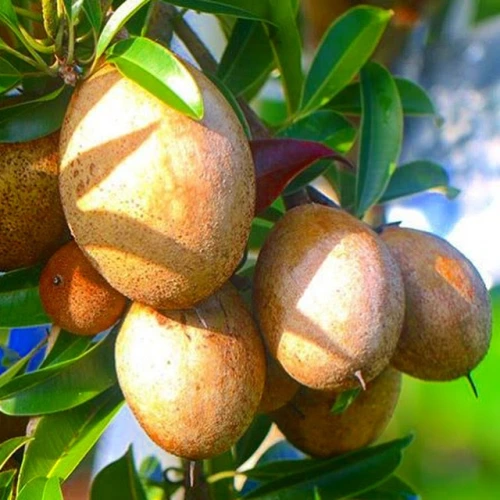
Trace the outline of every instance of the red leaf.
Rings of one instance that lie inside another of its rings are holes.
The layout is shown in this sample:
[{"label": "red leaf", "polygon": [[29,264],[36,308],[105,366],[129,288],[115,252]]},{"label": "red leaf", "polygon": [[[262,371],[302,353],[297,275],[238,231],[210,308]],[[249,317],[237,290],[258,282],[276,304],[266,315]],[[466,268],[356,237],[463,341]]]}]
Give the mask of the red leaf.
[{"label": "red leaf", "polygon": [[344,157],[328,147],[318,142],[284,138],[282,139],[262,139],[250,141],[250,145],[256,170],[257,198],[255,214],[259,214],[269,206],[278,197],[289,182],[296,176],[317,160],[329,158],[343,162],[352,167]]}]

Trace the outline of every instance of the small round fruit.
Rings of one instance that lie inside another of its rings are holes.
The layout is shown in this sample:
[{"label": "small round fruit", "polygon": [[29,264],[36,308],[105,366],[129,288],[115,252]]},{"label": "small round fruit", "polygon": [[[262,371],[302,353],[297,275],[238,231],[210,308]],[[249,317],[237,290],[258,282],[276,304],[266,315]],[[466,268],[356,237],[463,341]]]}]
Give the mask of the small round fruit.
[{"label": "small round fruit", "polygon": [[387,426],[392,416],[399,398],[402,377],[400,372],[389,367],[368,384],[366,390],[359,393],[354,401],[341,413],[333,413],[332,409],[339,394],[332,391],[319,391],[302,387],[292,401],[280,409],[270,414],[279,429],[292,444],[303,452],[315,457],[330,457],[358,449],[371,444],[380,436]]},{"label": "small round fruit", "polygon": [[266,354],[267,364],[265,384],[263,393],[258,410],[261,413],[268,413],[277,409],[283,406],[292,399],[301,385],[289,375],[271,355]]},{"label": "small round fruit", "polygon": [[42,138],[22,143],[0,143],[0,272],[31,266],[45,260],[63,243],[68,234],[58,189],[58,164],[59,160],[58,145],[58,132]]},{"label": "small round fruit", "polygon": [[247,138],[232,108],[210,80],[194,68],[189,69],[202,93],[206,113],[201,121],[196,121],[167,105],[108,65],[83,82],[73,95],[61,130],[61,163],[60,190],[65,213],[75,239],[94,265],[112,286],[131,299],[161,309],[187,308],[207,297],[227,281],[243,256],[255,207],[255,172]]},{"label": "small round fruit", "polygon": [[315,389],[341,391],[356,387],[374,378],[387,366],[398,342],[404,314],[404,293],[402,280],[398,267],[381,239],[368,226],[342,210],[312,204],[300,206],[289,211],[274,227],[259,255],[254,278],[254,310],[270,352],[290,375],[300,383]]},{"label": "small round fruit", "polygon": [[450,380],[469,374],[479,363],[488,351],[491,334],[491,307],[487,289],[478,272],[469,260],[445,240],[427,232],[392,226],[383,229],[381,236],[399,264],[404,281],[406,300],[406,311],[404,324],[400,340],[391,363],[400,370],[417,378],[428,380]]},{"label": "small round fruit", "polygon": [[105,280],[94,268],[75,242],[71,241],[59,249],[50,259],[42,271],[39,288],[41,301],[46,312],[57,325],[70,332],[81,335],[94,335],[107,329],[117,322],[124,312],[126,305],[126,298],[110,286]]},{"label": "small round fruit", "polygon": [[134,303],[127,314],[117,339],[115,357],[119,383],[127,402],[138,421],[152,440],[169,453],[192,460],[203,459],[217,455],[229,449],[247,429],[255,415],[262,395],[266,366],[263,343],[249,312],[235,289],[228,284],[194,309],[159,312],[146,305]]}]

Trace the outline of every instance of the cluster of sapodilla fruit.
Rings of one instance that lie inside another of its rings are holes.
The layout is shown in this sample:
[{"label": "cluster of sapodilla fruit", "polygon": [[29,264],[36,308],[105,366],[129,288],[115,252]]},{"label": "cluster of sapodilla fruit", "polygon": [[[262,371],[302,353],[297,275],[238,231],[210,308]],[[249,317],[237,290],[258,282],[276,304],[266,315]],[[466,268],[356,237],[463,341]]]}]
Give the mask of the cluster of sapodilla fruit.
[{"label": "cluster of sapodilla fruit", "polygon": [[[330,456],[364,446],[376,439],[388,423],[398,398],[402,372],[427,380],[448,380],[467,375],[485,355],[490,341],[491,315],[487,290],[474,266],[446,241],[425,232],[390,226],[377,232],[342,210],[315,204],[303,205],[288,211],[273,229],[258,257],[253,284],[253,312],[249,310],[229,279],[243,256],[255,210],[255,173],[248,142],[237,117],[214,85],[199,70],[191,70],[204,98],[205,116],[199,123],[164,104],[107,64],[76,88],[59,133],[26,144],[0,144],[0,229],[0,270],[6,271],[47,261],[40,278],[40,296],[54,323],[76,334],[93,335],[110,327],[125,314],[116,342],[116,368],[121,389],[136,418],[151,438],[168,452],[191,459],[208,458],[229,449],[247,429],[257,412],[268,412],[286,437],[297,447],[314,456]],[[364,390],[343,413],[330,411],[340,393],[362,386]]]}]

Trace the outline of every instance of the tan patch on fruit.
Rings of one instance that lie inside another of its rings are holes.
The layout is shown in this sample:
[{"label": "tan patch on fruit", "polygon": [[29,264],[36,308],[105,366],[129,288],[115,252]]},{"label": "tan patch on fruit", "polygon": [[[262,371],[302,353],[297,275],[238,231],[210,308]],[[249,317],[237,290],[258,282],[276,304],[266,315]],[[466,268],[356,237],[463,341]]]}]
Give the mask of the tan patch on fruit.
[{"label": "tan patch on fruit", "polygon": [[405,284],[406,312],[403,330],[392,364],[398,369],[415,377],[427,380],[448,380],[467,375],[482,359],[488,350],[491,334],[491,308],[487,290],[478,272],[467,258],[445,240],[426,232],[398,227],[386,227],[381,235],[400,266]]},{"label": "tan patch on fruit", "polygon": [[201,122],[197,122],[164,104],[108,65],[83,83],[71,101],[62,130],[60,187],[64,209],[76,241],[111,285],[133,300],[168,309],[189,307],[208,296],[228,279],[241,259],[247,240],[254,211],[255,197],[254,167],[247,140],[235,114],[216,88],[204,75],[193,69],[193,74],[203,94],[205,115]]},{"label": "tan patch on fruit", "polygon": [[291,377],[287,373],[271,355],[267,354],[266,358],[267,362],[266,377],[263,395],[259,407],[259,413],[267,413],[275,410],[283,406],[292,399],[297,392],[300,386],[298,382]]},{"label": "tan patch on fruit", "polygon": [[189,459],[201,459],[217,455],[229,449],[245,431],[255,416],[262,394],[265,376],[265,357],[263,345],[252,318],[235,289],[228,285],[195,308],[187,310],[158,312],[147,306],[135,302],[129,311],[121,328],[116,345],[116,364],[119,383],[127,402],[141,425],[152,439],[167,452]]},{"label": "tan patch on fruit", "polygon": [[271,353],[291,376],[302,384],[317,389],[345,390],[359,386],[358,371],[366,382],[377,376],[389,362],[398,341],[404,314],[404,291],[399,269],[380,238],[364,224],[345,212],[318,205],[306,205],[291,210],[277,223],[261,251],[257,263],[254,284],[254,308],[267,344]]},{"label": "tan patch on fruit", "polygon": [[389,367],[367,385],[367,391],[362,391],[345,411],[335,415],[331,411],[338,394],[331,391],[318,391],[302,387],[293,400],[282,408],[270,414],[280,430],[291,443],[302,451],[314,457],[329,457],[358,449],[374,442],[386,428],[392,416],[399,397],[401,386],[401,373]]},{"label": "tan patch on fruit", "polygon": [[60,200],[58,186],[58,139],[59,135],[56,133],[46,137],[25,143],[0,143],[0,271],[7,271],[36,264],[48,258],[67,238],[67,228]]},{"label": "tan patch on fruit", "polygon": [[105,280],[94,268],[75,242],[72,241],[61,248],[53,255],[43,270],[40,279],[40,297],[46,312],[58,326],[73,333],[83,335],[94,335],[111,327],[123,314],[126,304],[126,298],[110,286]]}]

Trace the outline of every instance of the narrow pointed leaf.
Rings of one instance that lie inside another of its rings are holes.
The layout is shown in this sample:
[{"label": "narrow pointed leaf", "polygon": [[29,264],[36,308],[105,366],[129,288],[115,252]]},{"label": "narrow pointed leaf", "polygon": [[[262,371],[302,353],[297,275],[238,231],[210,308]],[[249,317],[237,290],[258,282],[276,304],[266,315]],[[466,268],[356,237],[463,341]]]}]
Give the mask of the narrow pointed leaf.
[{"label": "narrow pointed leaf", "polygon": [[0,327],[8,327],[6,328],[40,325],[50,323],[51,321],[46,314],[41,303],[38,286],[41,269],[39,266],[8,272],[0,277]]},{"label": "narrow pointed leaf", "polygon": [[41,369],[48,366],[70,361],[81,356],[94,341],[93,337],[76,335],[61,329],[54,344],[45,358],[41,365]]},{"label": "narrow pointed leaf", "polygon": [[118,33],[129,19],[143,6],[151,0],[126,0],[117,8],[108,20],[103,29],[99,37],[96,48],[95,60],[97,61],[104,53],[113,39]]},{"label": "narrow pointed leaf", "polygon": [[380,203],[385,203],[390,201],[430,190],[440,192],[451,199],[455,197],[459,194],[459,190],[450,186],[448,173],[441,165],[428,161],[416,161],[400,166],[395,170],[383,195],[380,200]]},{"label": "narrow pointed leaf", "polygon": [[356,500],[419,500],[419,497],[412,488],[396,476],[389,477],[389,479],[373,489],[356,495]]},{"label": "narrow pointed leaf", "polygon": [[93,30],[97,33],[100,31],[102,25],[103,19],[103,14],[100,0],[84,0],[82,7],[85,14]]},{"label": "narrow pointed leaf", "polygon": [[336,414],[340,414],[344,412],[355,400],[359,394],[361,390],[360,388],[356,388],[351,390],[345,391],[338,395],[335,400],[334,404],[331,409],[331,413]]},{"label": "narrow pointed leaf", "polygon": [[7,440],[0,444],[0,470],[4,467],[9,458],[19,449],[27,443],[32,440],[32,437],[22,436],[20,437],[14,437]]},{"label": "narrow pointed leaf", "polygon": [[123,75],[134,81],[149,92],[172,107],[189,116],[198,120],[202,118],[204,113],[203,102],[200,90],[194,79],[183,63],[171,52],[161,45],[149,39],[142,37],[138,37],[120,41],[113,45],[107,53],[107,60],[115,65]]},{"label": "narrow pointed leaf", "polygon": [[118,388],[112,388],[100,396],[82,405],[67,411],[42,417],[38,423],[35,430],[34,439],[27,448],[20,472],[19,481],[21,488],[38,476],[66,479],[84,458],[97,441],[122,406],[123,398]]},{"label": "narrow pointed leaf", "polygon": [[254,419],[252,423],[243,436],[239,439],[234,448],[235,466],[238,467],[248,460],[255,452],[259,447],[269,432],[272,422],[268,416],[263,414],[259,414]]},{"label": "narrow pointed leaf", "polygon": [[254,161],[256,172],[257,191],[256,214],[258,214],[267,208],[281,193],[287,184],[297,175],[315,161],[324,158],[336,158],[340,156],[322,143],[284,138],[282,139],[267,139],[249,141]]},{"label": "narrow pointed leaf", "polygon": [[0,58],[0,94],[2,94],[13,88],[15,86],[21,81],[22,76],[16,68],[9,63],[6,59]]},{"label": "narrow pointed leaf", "polygon": [[6,471],[0,472],[0,500],[12,500],[15,490],[15,482],[16,470],[8,470]]},{"label": "narrow pointed leaf", "polygon": [[275,65],[273,52],[266,32],[262,24],[251,20],[240,19],[235,24],[218,68],[217,75],[232,91],[237,96],[241,95],[262,79],[267,76]]},{"label": "narrow pointed leaf", "polygon": [[[415,83],[409,80],[401,78],[394,78],[400,97],[404,114],[408,116],[422,117],[427,116],[437,116],[437,111],[431,99],[424,89]],[[345,114],[357,116],[361,114],[361,86],[358,81],[347,86],[332,99],[327,105],[327,109],[332,109]]]},{"label": "narrow pointed leaf", "polygon": [[13,4],[11,0],[0,0],[0,22],[2,22],[6,25],[17,34],[19,33],[18,26],[18,19],[14,9]]},{"label": "narrow pointed leaf", "polygon": [[401,148],[403,133],[403,115],[400,97],[393,79],[389,72],[379,64],[370,62],[361,70],[361,87],[363,114],[362,116],[360,149],[356,182],[356,207],[355,212],[358,217],[362,216],[369,208],[377,202],[383,194],[395,169]]},{"label": "narrow pointed leaf", "polygon": [[52,413],[69,409],[84,403],[97,396],[116,383],[116,375],[114,365],[114,348],[115,336],[112,332],[104,339],[83,354],[73,359],[39,369],[36,371],[18,376],[0,388],[0,410],[11,415],[40,415]]},{"label": "narrow pointed leaf", "polygon": [[51,93],[39,98],[2,108],[0,116],[0,142],[22,142],[40,138],[58,130],[61,126],[72,92],[72,88],[68,86],[64,86]]},{"label": "narrow pointed leaf", "polygon": [[148,500],[135,467],[134,460],[131,448],[129,448],[125,455],[118,460],[105,467],[95,478],[92,485],[91,496],[91,500],[107,500],[113,498],[120,498],[120,500]]},{"label": "narrow pointed leaf", "polygon": [[43,477],[37,477],[20,489],[16,500],[64,500],[61,489],[60,480],[55,477],[51,478]]},{"label": "narrow pointed leaf", "polygon": [[41,345],[36,346],[25,356],[21,358],[13,364],[4,372],[0,376],[0,388],[7,384],[9,382],[17,375],[21,372],[28,366],[29,362],[34,355],[39,351],[43,344],[39,344]]},{"label": "narrow pointed leaf", "polygon": [[376,47],[391,17],[391,11],[373,7],[361,6],[349,10],[334,23],[327,32],[317,50],[305,81],[300,112],[309,112],[324,105],[354,78],[371,55]]}]

